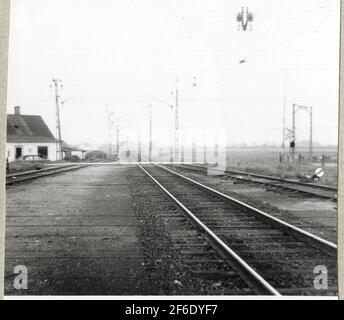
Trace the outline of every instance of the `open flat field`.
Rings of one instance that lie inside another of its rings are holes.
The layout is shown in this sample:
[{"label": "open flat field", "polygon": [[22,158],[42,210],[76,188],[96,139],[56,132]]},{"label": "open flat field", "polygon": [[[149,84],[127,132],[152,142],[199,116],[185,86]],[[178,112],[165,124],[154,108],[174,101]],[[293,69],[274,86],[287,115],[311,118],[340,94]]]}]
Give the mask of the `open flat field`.
[{"label": "open flat field", "polygon": [[[332,185],[337,185],[337,150],[334,148],[315,148],[313,152],[313,159],[311,162],[308,158],[308,152],[307,148],[298,150],[305,158],[300,161],[297,159],[293,162],[286,158],[281,164],[279,161],[279,157],[280,149],[248,148],[233,148],[230,153],[230,163],[229,168],[250,172],[264,174],[283,176],[287,178],[301,178],[314,173],[315,168],[323,167],[325,174],[321,179],[320,183]],[[322,155],[326,156],[324,166],[322,166]],[[287,157],[290,153],[286,153]]]},{"label": "open flat field", "polygon": [[[229,161],[227,165],[228,169],[243,171],[260,174],[270,175],[287,178],[292,178],[303,179],[305,176],[314,174],[315,169],[320,167],[324,168],[324,175],[318,183],[334,186],[337,186],[337,151],[336,147],[328,147],[314,148],[312,161],[309,160],[308,148],[300,148],[296,150],[295,161],[290,161],[288,148],[286,148],[285,158],[280,163],[280,158],[281,148],[265,147],[230,147],[229,154]],[[214,149],[207,149],[206,159],[209,164],[214,164],[220,159],[225,159],[225,153],[219,150],[219,157],[214,156]],[[198,148],[196,154],[196,163],[204,163],[204,149]],[[188,149],[184,153],[184,162],[192,162],[192,151]],[[157,157],[152,160],[156,161],[171,161],[167,152],[161,157]],[[322,156],[325,156],[324,166],[322,163]],[[301,154],[302,158],[298,159],[298,154]]]}]

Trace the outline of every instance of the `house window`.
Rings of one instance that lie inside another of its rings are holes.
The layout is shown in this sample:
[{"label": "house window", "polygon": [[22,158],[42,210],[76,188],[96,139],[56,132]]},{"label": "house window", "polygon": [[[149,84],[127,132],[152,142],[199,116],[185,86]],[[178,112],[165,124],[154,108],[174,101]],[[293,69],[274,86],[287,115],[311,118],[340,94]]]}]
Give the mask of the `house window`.
[{"label": "house window", "polygon": [[15,159],[17,159],[22,156],[22,147],[15,147]]},{"label": "house window", "polygon": [[39,156],[44,159],[48,159],[48,147],[46,146],[38,146],[38,156]]}]

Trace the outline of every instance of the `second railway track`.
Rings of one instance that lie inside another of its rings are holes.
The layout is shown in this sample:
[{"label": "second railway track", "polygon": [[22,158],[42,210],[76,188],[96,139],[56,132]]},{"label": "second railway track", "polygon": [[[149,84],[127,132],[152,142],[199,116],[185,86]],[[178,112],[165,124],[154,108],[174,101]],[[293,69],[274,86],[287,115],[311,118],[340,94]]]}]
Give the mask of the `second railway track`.
[{"label": "second railway track", "polygon": [[[245,281],[257,294],[308,295],[337,295],[337,288],[336,245],[270,216],[263,212],[192,180],[167,168],[156,165],[143,165],[138,165],[160,188],[188,218],[192,225],[205,235],[209,243],[217,252]],[[327,286],[319,289],[314,283],[318,268],[326,268]]]},{"label": "second railway track", "polygon": [[24,182],[28,182],[28,181],[43,177],[71,171],[81,168],[81,166],[73,165],[68,165],[64,166],[60,166],[47,168],[39,170],[35,170],[24,172],[20,172],[12,174],[6,176],[6,185],[8,188],[8,186]]},{"label": "second railway track", "polygon": [[[257,174],[239,171],[225,170],[221,175],[223,179],[230,179],[240,183],[249,183],[263,186],[272,191],[281,192],[279,193],[287,192],[296,196],[306,196],[318,198],[328,199],[333,201],[337,201],[337,188],[325,185],[308,183],[289,179],[285,179],[271,176]],[[203,174],[207,174],[208,170],[212,170],[214,174],[218,169],[210,167],[190,165],[172,165],[183,170],[195,171]]]},{"label": "second railway track", "polygon": [[[38,170],[33,170],[21,172],[13,173],[6,175],[6,187],[17,184],[30,181],[35,179],[44,177],[58,174],[72,171],[99,163],[99,161],[92,161],[94,162],[85,163],[81,164],[83,165],[77,164],[57,165]],[[103,162],[109,162],[114,160],[112,159],[100,160]]]}]

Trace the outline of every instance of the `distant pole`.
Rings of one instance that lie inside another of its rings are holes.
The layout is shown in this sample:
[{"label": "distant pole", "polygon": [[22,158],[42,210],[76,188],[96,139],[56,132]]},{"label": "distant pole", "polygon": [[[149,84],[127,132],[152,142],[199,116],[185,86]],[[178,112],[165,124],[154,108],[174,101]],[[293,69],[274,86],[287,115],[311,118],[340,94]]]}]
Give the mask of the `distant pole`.
[{"label": "distant pole", "polygon": [[180,159],[181,163],[184,163],[185,161],[185,133],[182,129],[182,140],[180,142]]},{"label": "distant pole", "polygon": [[184,144],[181,144],[181,148],[180,146],[181,150],[181,160],[180,158],[181,163],[184,163],[185,159],[184,151],[185,153],[184,148]]},{"label": "distant pole", "polygon": [[217,142],[216,141],[214,151],[214,155],[216,158],[217,159],[219,154],[218,149],[219,151],[219,146]]},{"label": "distant pole", "polygon": [[296,106],[293,102],[292,119],[292,139],[290,143],[291,143],[290,148],[291,146],[291,154],[292,160],[294,160],[295,150],[296,131],[295,122]]},{"label": "distant pole", "polygon": [[226,144],[226,169],[229,168],[230,164],[230,149],[228,144]]},{"label": "distant pole", "polygon": [[117,122],[116,131],[116,150],[117,156],[119,159],[119,126]]},{"label": "distant pole", "polygon": [[152,159],[152,107],[150,104],[149,109],[149,160],[151,163]]},{"label": "distant pole", "polygon": [[312,124],[313,120],[313,116],[312,107],[309,107],[310,121],[310,133],[309,150],[309,156],[311,161],[312,161],[313,155],[313,122]]},{"label": "distant pole", "polygon": [[207,133],[205,128],[203,131],[203,163],[206,164],[207,164]]},{"label": "distant pole", "polygon": [[108,157],[110,158],[112,154],[112,131],[113,121],[112,117],[113,113],[111,111],[107,110],[106,111],[108,115],[108,130],[109,138],[108,153]]},{"label": "distant pole", "polygon": [[229,143],[230,139],[228,129],[226,132],[225,150],[226,163],[225,166],[226,164],[226,169],[228,169],[230,165],[230,159],[231,161],[230,156],[231,156],[230,151],[230,145]]},{"label": "distant pole", "polygon": [[206,149],[206,145],[204,145],[204,154],[203,161],[205,165],[207,162]]},{"label": "distant pole", "polygon": [[62,82],[60,79],[53,78],[52,81],[55,88],[55,93],[56,113],[56,129],[58,137],[59,152],[58,154],[58,150],[56,150],[57,155],[60,155],[56,158],[60,158],[57,160],[63,160],[63,152],[61,130],[60,116],[59,105],[59,97],[60,99],[59,92],[59,88],[63,87]]},{"label": "distant pole", "polygon": [[179,109],[179,103],[178,98],[179,100],[178,93],[179,95],[178,86],[178,79],[176,79],[176,83],[175,100],[175,143],[174,147],[175,151],[175,156],[176,160],[178,160],[179,154]]},{"label": "distant pole", "polygon": [[138,162],[141,162],[142,161],[141,154],[141,131],[139,128],[138,141],[138,155],[137,159],[138,157]]},{"label": "distant pole", "polygon": [[174,161],[174,152],[172,142],[170,145],[170,163],[173,163]]},{"label": "distant pole", "polygon": [[[169,103],[165,101],[155,97],[147,93],[146,92],[146,96],[155,100],[163,104],[165,108],[166,107],[173,109],[173,108],[178,109],[178,92],[176,92],[176,106],[172,105]],[[152,154],[152,105],[149,105],[149,118],[150,142],[149,146],[150,154]],[[177,128],[177,132],[179,130],[179,126],[178,121],[179,120],[178,115],[178,111],[176,111],[175,114],[175,121],[174,128]],[[172,119],[172,125],[171,130],[168,131],[172,133],[172,136],[173,134],[173,116]],[[179,147],[179,135],[178,132],[175,136],[176,136],[178,140],[177,144]],[[171,137],[170,138],[172,139],[170,143],[172,143],[172,148],[173,150],[173,136]],[[170,93],[173,95],[173,92]],[[173,158],[174,154],[172,154]]]},{"label": "distant pole", "polygon": [[283,91],[283,122],[282,139],[282,153],[284,159],[285,153],[285,137],[286,119],[286,69],[284,69],[284,74]]},{"label": "distant pole", "polygon": [[129,164],[131,161],[131,144],[128,134],[125,140],[126,144],[126,157],[129,158]]},{"label": "distant pole", "polygon": [[195,164],[196,164],[197,159],[196,150],[196,144],[195,140],[193,140],[192,145],[192,163]]}]

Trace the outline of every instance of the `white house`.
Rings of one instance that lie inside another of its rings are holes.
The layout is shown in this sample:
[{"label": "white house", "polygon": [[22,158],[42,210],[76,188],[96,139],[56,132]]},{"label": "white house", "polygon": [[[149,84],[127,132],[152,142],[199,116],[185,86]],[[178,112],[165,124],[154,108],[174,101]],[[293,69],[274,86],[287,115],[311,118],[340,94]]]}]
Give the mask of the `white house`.
[{"label": "white house", "polygon": [[10,162],[15,160],[24,155],[38,155],[43,158],[54,161],[59,159],[59,153],[58,140],[53,135],[41,116],[37,115],[22,115],[20,112],[20,107],[16,105],[14,114],[7,114],[7,133],[6,156]]}]

